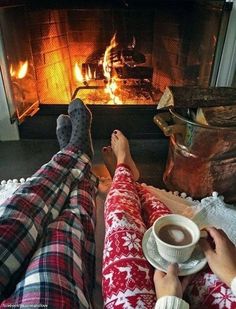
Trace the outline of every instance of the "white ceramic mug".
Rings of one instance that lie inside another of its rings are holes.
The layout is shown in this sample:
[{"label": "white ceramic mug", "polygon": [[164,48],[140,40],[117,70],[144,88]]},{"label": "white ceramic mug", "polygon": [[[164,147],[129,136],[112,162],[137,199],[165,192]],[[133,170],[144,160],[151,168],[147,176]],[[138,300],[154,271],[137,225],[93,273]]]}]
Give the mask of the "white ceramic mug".
[{"label": "white ceramic mug", "polygon": [[[199,228],[196,223],[189,219],[183,216],[175,214],[170,214],[161,217],[157,219],[154,223],[152,227],[152,232],[154,236],[158,250],[158,251],[162,258],[171,263],[181,263],[186,261],[190,258],[193,251],[200,238],[200,232]],[[188,244],[184,245],[173,245],[163,241],[159,238],[158,234],[161,228],[167,225],[176,225],[181,227],[187,229],[190,233],[192,237],[192,241]]]}]

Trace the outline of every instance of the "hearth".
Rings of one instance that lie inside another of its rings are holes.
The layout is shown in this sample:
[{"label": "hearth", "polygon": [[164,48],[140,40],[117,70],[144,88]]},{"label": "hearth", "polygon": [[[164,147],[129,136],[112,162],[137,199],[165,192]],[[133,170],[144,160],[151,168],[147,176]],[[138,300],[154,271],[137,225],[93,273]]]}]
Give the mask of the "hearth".
[{"label": "hearth", "polygon": [[34,1],[27,1],[19,6],[7,6],[0,9],[1,35],[1,51],[4,60],[1,64],[2,77],[11,120],[19,122],[19,130],[21,138],[55,138],[55,120],[60,113],[66,113],[68,103],[75,98],[79,98],[89,105],[94,115],[94,124],[93,133],[94,137],[107,137],[115,127],[124,128],[131,137],[146,137],[163,136],[151,120],[156,112],[156,106],[165,88],[170,85],[205,86],[215,84],[219,67],[221,55],[232,3],[224,1],[203,1],[199,0],[185,1],[130,1],[90,1],[83,3],[61,1],[59,5],[51,1],[44,1],[39,4]]}]

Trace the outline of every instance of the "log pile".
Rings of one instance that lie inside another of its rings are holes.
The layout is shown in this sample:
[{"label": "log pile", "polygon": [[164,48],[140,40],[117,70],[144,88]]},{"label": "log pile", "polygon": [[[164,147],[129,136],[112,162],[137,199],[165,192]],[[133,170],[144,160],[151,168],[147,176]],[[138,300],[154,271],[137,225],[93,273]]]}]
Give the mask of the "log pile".
[{"label": "log pile", "polygon": [[196,87],[186,87],[168,86],[164,92],[158,104],[157,109],[167,109],[172,108],[177,111],[180,109],[191,109],[194,121],[200,124],[216,126],[225,126],[227,127],[232,126],[236,126],[236,88],[230,87],[210,87],[206,88]]}]

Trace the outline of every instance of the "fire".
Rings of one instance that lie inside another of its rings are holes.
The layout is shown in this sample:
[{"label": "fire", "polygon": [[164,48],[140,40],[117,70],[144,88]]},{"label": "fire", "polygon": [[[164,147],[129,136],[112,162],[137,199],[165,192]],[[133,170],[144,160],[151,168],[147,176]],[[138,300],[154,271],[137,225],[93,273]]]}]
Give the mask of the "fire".
[{"label": "fire", "polygon": [[89,65],[87,71],[84,75],[82,72],[82,71],[79,66],[77,62],[76,61],[74,68],[74,72],[75,78],[78,82],[82,82],[87,81],[87,82],[92,79],[95,78],[95,71],[94,73],[94,77],[93,75],[90,67]]},{"label": "fire", "polygon": [[17,75],[18,79],[21,79],[25,77],[27,73],[28,69],[28,61],[25,61],[24,63],[20,61],[20,67]]},{"label": "fire", "polygon": [[85,76],[86,81],[88,81],[92,79],[92,74],[90,66],[88,66],[88,70]]},{"label": "fire", "polygon": [[10,66],[10,74],[12,77],[16,77],[18,79],[22,79],[26,76],[28,69],[28,61],[26,60],[25,62],[21,61],[19,62],[18,69],[16,70],[14,69],[12,63]]},{"label": "fire", "polygon": [[110,44],[106,49],[104,54],[103,63],[103,73],[105,77],[107,80],[107,84],[105,90],[105,92],[109,94],[111,99],[114,104],[122,104],[122,102],[119,98],[119,97],[114,94],[115,90],[117,89],[117,85],[114,78],[112,76],[112,68],[111,53],[112,49],[116,47],[118,44],[116,41],[116,34],[114,34],[110,42]]},{"label": "fire", "polygon": [[83,77],[82,72],[77,62],[76,61],[74,68],[74,73],[75,77],[78,82],[83,82],[84,78]]},{"label": "fire", "polygon": [[115,81],[116,80],[111,80],[109,84],[108,83],[104,91],[110,95],[111,101],[115,104],[123,104],[119,97],[114,94],[115,91],[118,87]]},{"label": "fire", "polygon": [[14,69],[13,68],[12,63],[10,66],[10,74],[13,78],[16,74],[16,73]]},{"label": "fire", "polygon": [[116,34],[114,34],[110,42],[110,44],[106,49],[104,54],[103,65],[103,70],[104,76],[107,78],[108,82],[111,78],[111,71],[112,63],[110,59],[111,51],[111,50],[117,46],[116,39]]}]

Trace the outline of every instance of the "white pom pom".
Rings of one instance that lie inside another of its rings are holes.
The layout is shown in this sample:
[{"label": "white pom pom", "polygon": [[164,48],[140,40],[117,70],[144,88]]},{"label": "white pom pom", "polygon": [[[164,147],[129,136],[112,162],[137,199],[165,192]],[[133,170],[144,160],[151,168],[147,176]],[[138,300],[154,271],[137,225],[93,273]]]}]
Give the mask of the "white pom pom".
[{"label": "white pom pom", "polygon": [[213,198],[217,198],[218,196],[218,192],[214,191],[212,194]]},{"label": "white pom pom", "polygon": [[186,200],[192,202],[193,201],[192,197],[186,197]]},{"label": "white pom pom", "polygon": [[25,179],[24,178],[20,178],[20,183],[24,183],[25,181]]},{"label": "white pom pom", "polygon": [[7,182],[5,181],[7,180],[2,180],[1,183],[2,186],[5,186]]}]

